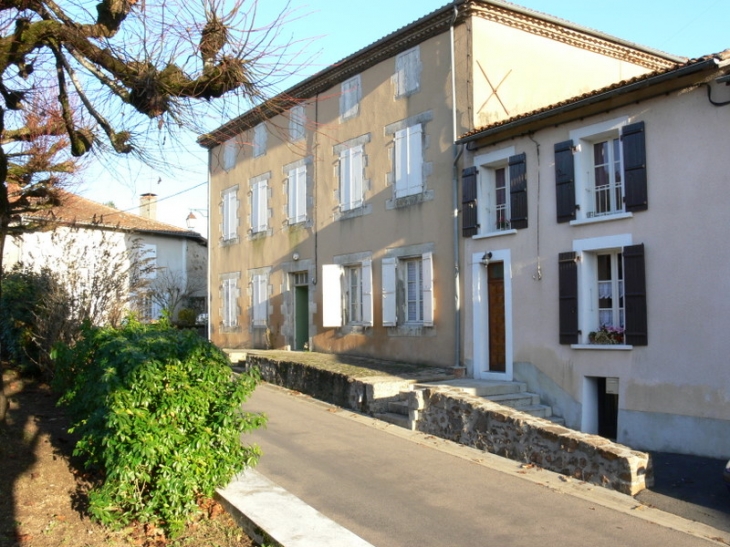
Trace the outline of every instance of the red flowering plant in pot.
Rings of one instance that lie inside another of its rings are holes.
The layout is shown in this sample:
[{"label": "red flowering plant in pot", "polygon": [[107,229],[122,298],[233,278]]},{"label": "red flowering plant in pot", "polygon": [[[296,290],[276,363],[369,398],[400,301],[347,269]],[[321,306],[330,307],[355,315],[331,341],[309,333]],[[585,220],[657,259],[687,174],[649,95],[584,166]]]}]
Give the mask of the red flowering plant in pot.
[{"label": "red flowering plant in pot", "polygon": [[591,331],[589,334],[589,344],[606,345],[617,345],[625,343],[625,336],[624,338],[625,329],[621,327],[617,327],[609,325],[603,325],[596,331]]}]

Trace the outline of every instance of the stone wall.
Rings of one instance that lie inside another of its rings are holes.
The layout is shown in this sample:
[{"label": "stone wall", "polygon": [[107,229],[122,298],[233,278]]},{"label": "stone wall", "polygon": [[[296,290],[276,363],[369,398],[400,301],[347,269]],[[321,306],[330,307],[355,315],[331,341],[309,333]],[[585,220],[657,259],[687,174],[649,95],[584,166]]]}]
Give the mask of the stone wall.
[{"label": "stone wall", "polygon": [[402,380],[392,377],[373,376],[359,379],[340,373],[293,361],[272,359],[271,357],[249,353],[246,357],[245,366],[259,369],[264,381],[309,395],[317,399],[345,408],[368,414],[387,412],[388,402],[398,400],[400,393],[409,389],[414,380]]},{"label": "stone wall", "polygon": [[584,481],[611,488],[626,494],[634,495],[653,483],[653,473],[649,455],[612,442],[602,437],[579,432],[452,388],[439,387],[415,390],[409,394],[409,404],[412,426],[417,430],[518,461],[528,463]]}]

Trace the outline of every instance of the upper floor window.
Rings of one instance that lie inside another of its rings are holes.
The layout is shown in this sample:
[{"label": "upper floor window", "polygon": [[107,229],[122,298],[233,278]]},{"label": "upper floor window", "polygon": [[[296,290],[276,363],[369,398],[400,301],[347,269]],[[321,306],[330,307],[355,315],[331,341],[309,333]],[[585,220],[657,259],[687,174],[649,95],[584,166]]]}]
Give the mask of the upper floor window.
[{"label": "upper floor window", "polygon": [[363,205],[363,145],[357,145],[350,148],[346,148],[340,151],[339,158],[340,192],[340,207],[342,211],[354,209]]},{"label": "upper floor window", "polygon": [[359,113],[359,105],[361,98],[361,77],[359,74],[341,83],[341,89],[340,100],[339,104],[340,108],[340,116],[342,121],[357,116]]},{"label": "upper floor window", "polygon": [[627,125],[627,117],[596,124],[570,132],[571,140],[555,144],[555,157],[557,216],[557,222],[584,221],[646,210],[648,205],[645,134],[644,121]]},{"label": "upper floor window", "polygon": [[306,202],[307,178],[307,169],[306,164],[290,169],[288,173],[288,208],[288,220],[289,224],[293,224],[306,221],[307,217]]},{"label": "upper floor window", "polygon": [[395,198],[417,194],[423,192],[423,133],[422,124],[418,123],[396,131],[395,136],[394,158],[395,168]]},{"label": "upper floor window", "polygon": [[251,182],[251,230],[253,233],[266,232],[268,225],[268,188],[266,179],[258,179]]},{"label": "upper floor window", "polygon": [[263,155],[266,153],[267,139],[267,133],[265,123],[261,123],[254,127],[253,152],[253,156],[258,157]]},{"label": "upper floor window", "polygon": [[475,157],[476,166],[465,169],[462,174],[462,230],[465,237],[497,233],[527,227],[527,190],[526,153],[514,154],[514,147]]},{"label": "upper floor window", "polygon": [[289,128],[290,140],[293,142],[304,139],[305,135],[306,118],[304,105],[296,105],[290,110],[289,119]]},{"label": "upper floor window", "polygon": [[222,196],[222,220],[221,224],[222,232],[222,237],[224,241],[235,239],[237,235],[238,219],[237,215],[238,209],[237,186],[233,186],[223,191]]},{"label": "upper floor window", "polygon": [[223,169],[227,171],[231,170],[235,165],[239,148],[235,138],[231,138],[223,143]]},{"label": "upper floor window", "polygon": [[397,55],[395,61],[395,73],[394,77],[396,90],[396,97],[401,97],[410,95],[416,92],[420,89],[421,63],[420,58],[420,47],[417,46]]}]

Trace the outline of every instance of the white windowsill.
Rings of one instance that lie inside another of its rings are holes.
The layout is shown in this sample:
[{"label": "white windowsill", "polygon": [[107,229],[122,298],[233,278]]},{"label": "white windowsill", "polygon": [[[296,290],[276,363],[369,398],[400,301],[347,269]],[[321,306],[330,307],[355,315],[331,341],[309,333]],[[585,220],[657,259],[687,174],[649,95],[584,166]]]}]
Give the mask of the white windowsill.
[{"label": "white windowsill", "polygon": [[625,351],[633,349],[633,345],[593,344],[571,344],[571,349],[591,350],[610,351]]},{"label": "white windowsill", "polygon": [[633,213],[629,212],[623,212],[614,214],[604,215],[588,218],[581,219],[570,221],[571,226],[599,223],[602,222],[626,219],[629,218],[633,218]]},{"label": "white windowsill", "polygon": [[472,237],[474,240],[490,238],[499,236],[516,234],[518,229],[510,229],[506,230],[491,232],[485,234],[481,234],[473,236]]}]

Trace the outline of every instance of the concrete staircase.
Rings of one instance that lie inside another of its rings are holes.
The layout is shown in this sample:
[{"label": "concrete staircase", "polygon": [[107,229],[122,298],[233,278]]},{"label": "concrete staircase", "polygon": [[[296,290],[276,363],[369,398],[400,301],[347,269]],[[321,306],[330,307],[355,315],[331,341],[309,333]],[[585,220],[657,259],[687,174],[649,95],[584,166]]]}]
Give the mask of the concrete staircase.
[{"label": "concrete staircase", "polygon": [[[534,416],[547,419],[564,426],[563,419],[552,414],[552,408],[541,403],[539,394],[528,392],[526,384],[522,382],[490,381],[467,379],[455,379],[451,381],[415,384],[411,389],[420,389],[437,386],[454,388],[476,396],[481,397],[502,405],[507,406]],[[402,392],[397,401],[388,402],[388,411],[374,416],[381,420],[410,429],[415,425],[411,423],[407,399],[407,392]]]}]

